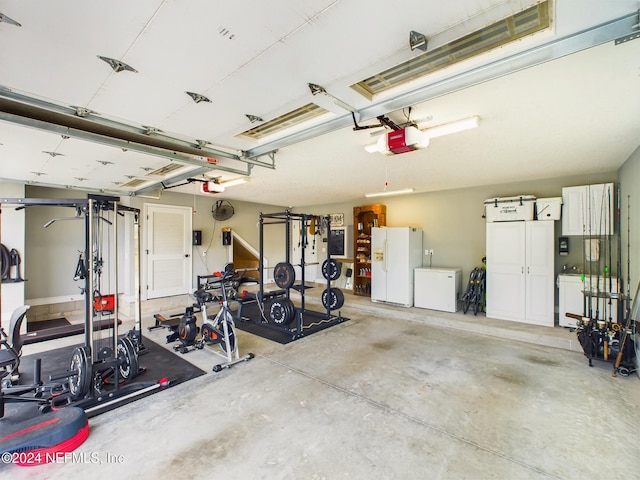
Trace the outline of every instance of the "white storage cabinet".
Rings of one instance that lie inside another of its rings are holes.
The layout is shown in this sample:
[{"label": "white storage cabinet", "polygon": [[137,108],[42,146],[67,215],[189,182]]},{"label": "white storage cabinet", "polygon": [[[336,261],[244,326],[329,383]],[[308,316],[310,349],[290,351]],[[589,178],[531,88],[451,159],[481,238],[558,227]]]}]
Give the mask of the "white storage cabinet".
[{"label": "white storage cabinet", "polygon": [[[589,316],[589,312],[595,318],[597,313],[600,320],[611,321],[617,324],[617,317],[618,303],[617,299],[611,299],[611,305],[606,295],[609,291],[619,292],[618,278],[611,277],[611,289],[609,285],[609,278],[601,277],[597,279],[586,276],[584,282],[580,274],[564,275],[560,274],[557,281],[559,300],[558,304],[559,310],[558,324],[563,327],[576,328],[576,319],[565,316],[567,312],[574,314]],[[588,295],[585,299],[584,291],[591,291],[594,295]],[[596,305],[596,298],[600,299]]]},{"label": "white storage cabinet", "polygon": [[568,236],[574,235],[578,236],[597,237],[614,233],[614,183],[609,183],[568,187],[563,187],[562,192],[563,213],[562,218],[562,234]]},{"label": "white storage cabinet", "polygon": [[487,278],[486,276],[486,313],[487,317],[553,327],[555,323],[554,300],[554,222],[544,221],[519,221],[486,223]]}]

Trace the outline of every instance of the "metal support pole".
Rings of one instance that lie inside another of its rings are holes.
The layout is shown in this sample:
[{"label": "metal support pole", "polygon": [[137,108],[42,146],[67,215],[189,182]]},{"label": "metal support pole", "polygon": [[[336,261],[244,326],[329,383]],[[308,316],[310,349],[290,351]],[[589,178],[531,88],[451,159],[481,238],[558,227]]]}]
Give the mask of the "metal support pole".
[{"label": "metal support pole", "polygon": [[92,339],[94,324],[94,317],[95,313],[94,306],[95,278],[95,252],[93,243],[95,222],[94,210],[95,206],[95,202],[92,198],[88,200],[87,209],[85,235],[85,261],[88,262],[87,273],[85,281],[85,310],[86,314],[85,319],[85,344],[90,350],[92,363],[96,362]]}]

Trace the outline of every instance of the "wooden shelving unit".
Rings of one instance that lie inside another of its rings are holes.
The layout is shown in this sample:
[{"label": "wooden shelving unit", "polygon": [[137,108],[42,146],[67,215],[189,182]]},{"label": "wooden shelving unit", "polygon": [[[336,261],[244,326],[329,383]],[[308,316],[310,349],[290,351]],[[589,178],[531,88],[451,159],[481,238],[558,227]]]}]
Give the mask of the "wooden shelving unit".
[{"label": "wooden shelving unit", "polygon": [[353,270],[354,284],[353,292],[355,295],[370,296],[371,288],[371,230],[373,227],[386,226],[386,206],[379,204],[354,207],[354,266]]}]

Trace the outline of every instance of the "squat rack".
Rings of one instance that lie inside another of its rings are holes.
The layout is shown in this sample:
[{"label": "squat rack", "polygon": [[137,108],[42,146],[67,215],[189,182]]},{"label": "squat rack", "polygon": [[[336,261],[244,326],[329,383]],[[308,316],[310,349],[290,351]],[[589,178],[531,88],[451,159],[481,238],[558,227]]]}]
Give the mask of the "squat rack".
[{"label": "squat rack", "polygon": [[[259,267],[259,290],[256,300],[262,313],[261,325],[270,328],[291,334],[294,339],[302,337],[305,329],[311,326],[306,324],[304,316],[308,315],[320,320],[313,325],[323,324],[327,326],[347,320],[339,314],[333,315],[331,311],[340,308],[344,302],[344,297],[341,291],[331,287],[331,281],[336,279],[335,272],[339,276],[338,264],[332,259],[328,247],[326,258],[322,265],[324,275],[326,279],[326,288],[323,294],[323,303],[326,309],[324,313],[309,310],[306,306],[305,292],[307,288],[311,288],[306,282],[306,266],[315,264],[306,262],[305,253],[308,241],[308,228],[311,224],[326,227],[326,238],[330,237],[331,225],[330,216],[326,216],[298,213],[292,213],[289,209],[282,212],[268,214],[260,213],[260,219],[259,246],[260,250]],[[265,272],[264,257],[264,225],[285,225],[285,261],[276,265],[273,278],[277,277],[278,270],[286,272],[287,280],[284,284],[277,281],[283,289],[265,293],[264,284]],[[270,324],[264,314],[265,306],[268,302],[278,302],[278,298],[285,298],[290,305],[290,289],[297,290],[300,294],[300,307],[293,307],[293,314],[296,326],[292,329],[287,326],[287,322],[280,324]],[[293,223],[299,223],[301,253],[299,266],[301,270],[300,284],[294,284],[294,270],[291,264],[291,243],[292,227]],[[335,301],[337,296],[339,301]]]}]

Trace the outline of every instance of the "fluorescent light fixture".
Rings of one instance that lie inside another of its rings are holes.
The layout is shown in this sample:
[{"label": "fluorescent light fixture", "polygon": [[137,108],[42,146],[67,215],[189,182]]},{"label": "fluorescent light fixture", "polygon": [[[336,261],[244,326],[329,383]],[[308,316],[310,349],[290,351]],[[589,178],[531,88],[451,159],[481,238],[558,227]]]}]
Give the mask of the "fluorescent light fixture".
[{"label": "fluorescent light fixture", "polygon": [[226,181],[219,183],[226,188],[227,187],[235,186],[241,184],[248,183],[248,178],[241,177],[239,178]]},{"label": "fluorescent light fixture", "polygon": [[413,193],[415,189],[411,188],[405,188],[407,189],[395,190],[385,191],[373,193],[369,193],[365,194],[365,197],[369,198],[373,197],[384,196],[398,195],[403,194]]},{"label": "fluorescent light fixture", "polygon": [[422,130],[425,136],[430,139],[478,127],[479,125],[479,116],[474,116],[468,118],[453,122],[436,126]]}]

